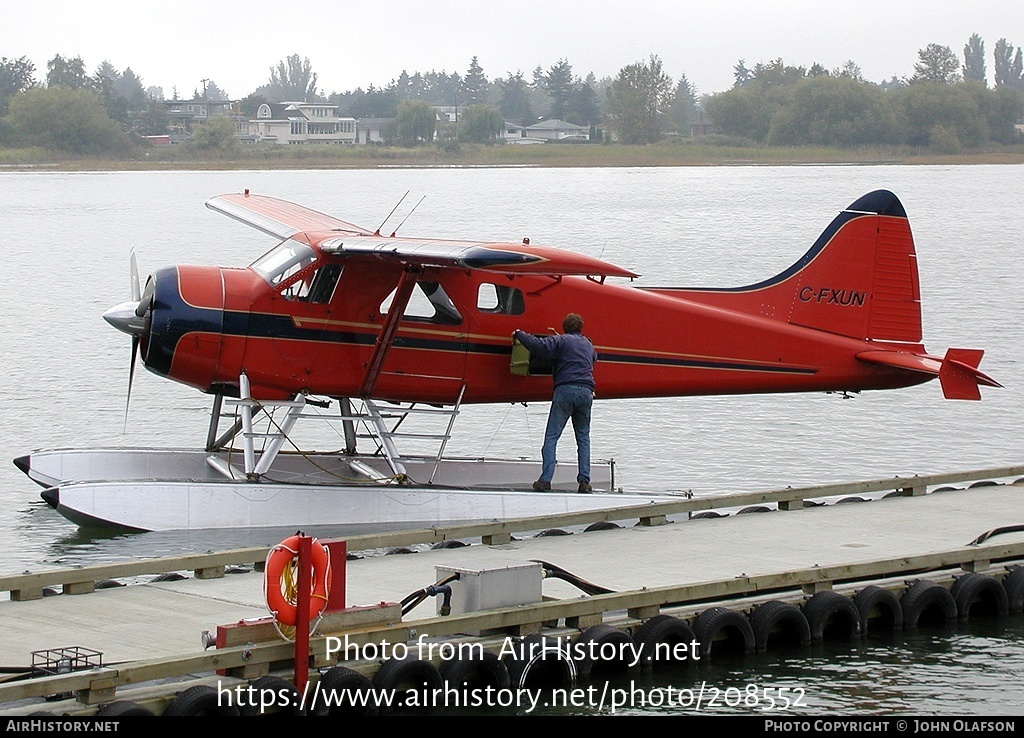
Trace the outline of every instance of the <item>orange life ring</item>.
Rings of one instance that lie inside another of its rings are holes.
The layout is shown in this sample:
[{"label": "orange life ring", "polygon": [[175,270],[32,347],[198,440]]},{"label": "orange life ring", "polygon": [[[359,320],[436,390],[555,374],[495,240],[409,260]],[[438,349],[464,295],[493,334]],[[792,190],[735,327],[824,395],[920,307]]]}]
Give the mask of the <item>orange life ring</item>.
[{"label": "orange life ring", "polygon": [[[280,625],[295,626],[298,620],[297,593],[297,574],[294,570],[298,557],[299,536],[295,535],[279,543],[269,551],[265,567],[264,590],[267,607]],[[314,620],[326,607],[331,584],[330,551],[314,537],[311,547],[312,570],[311,575],[312,588],[309,603],[309,620]]]}]

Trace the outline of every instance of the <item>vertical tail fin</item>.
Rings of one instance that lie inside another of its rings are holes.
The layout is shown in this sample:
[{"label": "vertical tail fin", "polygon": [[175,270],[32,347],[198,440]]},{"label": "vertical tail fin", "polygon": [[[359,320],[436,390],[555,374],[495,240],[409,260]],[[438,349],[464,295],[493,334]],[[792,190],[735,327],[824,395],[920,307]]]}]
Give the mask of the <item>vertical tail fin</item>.
[{"label": "vertical tail fin", "polygon": [[907,216],[898,198],[891,192],[880,190],[864,195],[839,214],[822,234],[792,276],[769,289],[791,291],[793,298],[789,322],[856,338],[917,343],[922,339],[920,297],[915,247]]},{"label": "vertical tail fin", "polygon": [[837,216],[800,260],[778,275],[758,283],[742,287],[723,289],[658,289],[660,293],[786,321],[790,323],[860,339],[914,343],[921,341],[920,296],[915,248],[906,212],[893,192],[878,190],[862,196]]}]

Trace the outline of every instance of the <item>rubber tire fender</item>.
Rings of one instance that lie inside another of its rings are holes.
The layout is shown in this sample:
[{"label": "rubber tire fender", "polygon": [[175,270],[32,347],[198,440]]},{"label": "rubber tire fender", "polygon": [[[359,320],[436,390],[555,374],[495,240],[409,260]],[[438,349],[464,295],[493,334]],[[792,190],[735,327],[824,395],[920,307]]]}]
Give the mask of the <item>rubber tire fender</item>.
[{"label": "rubber tire fender", "polygon": [[[444,682],[438,670],[430,661],[418,658],[414,653],[409,653],[403,658],[392,658],[382,664],[371,681],[375,688],[393,691],[397,694],[415,690],[425,690],[432,695],[443,688]],[[404,706],[404,700],[399,697],[395,702],[395,706]],[[430,707],[423,704],[421,707]]]},{"label": "rubber tire fender", "polygon": [[560,641],[538,634],[523,637],[502,659],[508,670],[510,677],[510,686],[514,690],[527,688],[553,686],[561,688],[572,688],[577,680],[576,664],[568,655]]},{"label": "rubber tire fender", "polygon": [[1015,566],[1010,571],[1002,580],[1002,584],[1007,595],[1009,612],[1016,613],[1021,613],[1024,609],[1024,566]]},{"label": "rubber tire fender", "polygon": [[903,609],[898,598],[891,590],[875,585],[869,585],[855,594],[854,603],[857,607],[860,617],[862,635],[869,632],[872,615],[886,609],[891,619],[893,632],[903,630],[904,618]]},{"label": "rubber tire fender", "polygon": [[221,700],[216,688],[209,685],[197,685],[180,692],[166,707],[161,715],[168,716],[240,716],[239,708],[233,704],[226,704]]},{"label": "rubber tire fender", "polygon": [[156,716],[153,711],[135,702],[124,700],[120,700],[103,704],[96,712],[96,717],[124,717],[147,716]]},{"label": "rubber tire fender", "polygon": [[1007,616],[1009,611],[1008,598],[1005,590],[1000,582],[994,578],[977,572],[970,572],[956,579],[950,590],[956,604],[959,622],[967,622],[972,606],[979,603],[994,605],[995,615],[1000,616]]},{"label": "rubber tire fender", "polygon": [[[629,673],[633,652],[633,639],[628,633],[608,624],[602,623],[591,627],[584,631],[572,645],[572,656],[576,666],[577,675],[580,680],[587,681],[595,670],[601,673],[602,677],[617,673]],[[613,644],[617,658],[610,660],[599,657],[597,659],[591,658],[591,648],[598,651],[606,644]],[[624,661],[618,658],[618,654],[624,654],[628,660]]]},{"label": "rubber tire fender", "polygon": [[[697,645],[697,653],[693,652],[693,644],[697,639],[692,628],[684,620],[665,614],[660,614],[649,619],[640,625],[634,633],[633,640],[641,650],[641,665],[646,669],[652,669],[682,661],[690,664],[694,663],[699,655],[699,641]],[[666,643],[668,654],[675,655],[677,645],[682,643],[691,644],[687,650],[687,657],[684,661],[672,658],[655,658],[659,653],[658,645]]]},{"label": "rubber tire fender", "polygon": [[723,607],[716,606],[703,611],[697,618],[694,624],[694,633],[700,645],[701,658],[710,658],[715,637],[724,631],[732,631],[733,635],[728,638],[732,641],[737,634],[742,641],[742,649],[744,653],[750,653],[754,651],[754,636],[749,621],[742,613]]},{"label": "rubber tire fender", "polygon": [[442,661],[439,671],[443,679],[448,686],[461,689],[464,685],[471,689],[508,689],[511,683],[508,667],[492,651],[484,651],[480,655],[475,649],[469,657],[458,656],[454,658]]},{"label": "rubber tire fender", "polygon": [[948,589],[934,581],[921,579],[912,583],[904,593],[900,600],[904,616],[904,629],[917,629],[921,616],[932,607],[937,606],[943,610],[945,622],[949,623],[957,621],[957,608],[955,600]]},{"label": "rubber tire fender", "polygon": [[811,642],[811,633],[808,621],[803,612],[796,605],[779,600],[773,600],[764,603],[755,608],[750,617],[750,623],[754,638],[755,651],[763,652],[768,650],[768,642],[774,631],[781,627],[784,633],[790,636],[795,636],[795,640],[798,645],[805,645]]},{"label": "rubber tire fender", "polygon": [[[339,704],[340,695],[344,693],[368,693],[372,690],[373,685],[369,678],[358,672],[349,668],[341,666],[336,666],[327,670],[321,677],[314,693],[315,702],[311,707],[311,714],[318,716],[330,716],[365,715],[371,712],[370,702],[362,705],[356,704]],[[333,693],[339,697],[331,697],[329,703],[324,695]]]},{"label": "rubber tire fender", "polygon": [[824,641],[826,631],[836,618],[845,618],[850,626],[844,630],[848,640],[853,640],[861,634],[861,617],[858,609],[850,598],[832,590],[824,590],[813,595],[803,606],[803,612],[809,625],[812,641],[819,642]]}]

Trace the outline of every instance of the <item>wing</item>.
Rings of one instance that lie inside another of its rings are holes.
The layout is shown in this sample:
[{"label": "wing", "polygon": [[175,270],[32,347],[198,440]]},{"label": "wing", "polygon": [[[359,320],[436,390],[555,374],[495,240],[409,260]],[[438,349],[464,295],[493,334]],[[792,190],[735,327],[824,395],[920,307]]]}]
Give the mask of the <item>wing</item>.
[{"label": "wing", "polygon": [[353,224],[290,202],[271,197],[246,193],[213,197],[206,203],[207,207],[254,227],[263,232],[281,239],[305,232],[338,234],[319,242],[321,251],[347,256],[365,255],[392,260],[405,264],[472,269],[511,274],[564,275],[637,277],[633,272],[596,258],[556,248],[520,244],[383,237]]},{"label": "wing", "polygon": [[373,236],[347,236],[328,239],[319,244],[322,251],[344,255],[369,255],[409,264],[479,270],[510,274],[530,274],[556,276],[571,275],[598,277],[612,276],[637,277],[635,273],[600,259],[556,248],[497,242],[478,242],[431,239],[415,239]]},{"label": "wing", "polygon": [[350,234],[368,234],[373,232],[350,223],[302,206],[272,197],[250,194],[248,190],[241,194],[228,194],[215,197],[207,201],[206,206],[215,211],[220,212],[279,239],[287,238],[302,232],[340,232]]}]

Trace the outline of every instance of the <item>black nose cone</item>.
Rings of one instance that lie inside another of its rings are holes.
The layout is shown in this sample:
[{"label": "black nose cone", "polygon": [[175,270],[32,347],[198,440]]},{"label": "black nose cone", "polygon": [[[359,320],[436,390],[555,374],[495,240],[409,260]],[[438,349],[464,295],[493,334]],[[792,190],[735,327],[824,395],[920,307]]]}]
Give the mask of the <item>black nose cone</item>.
[{"label": "black nose cone", "polygon": [[15,458],[13,461],[16,467],[24,473],[28,475],[30,468],[30,455],[25,455]]},{"label": "black nose cone", "polygon": [[44,490],[41,494],[42,499],[49,505],[54,508],[57,508],[59,504],[59,488],[53,487]]}]

